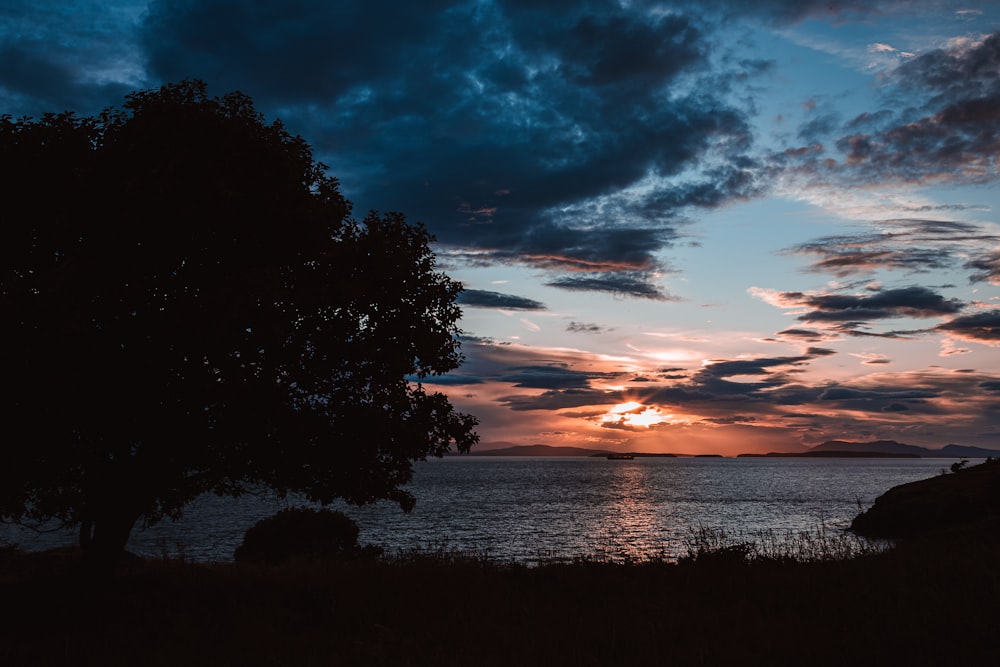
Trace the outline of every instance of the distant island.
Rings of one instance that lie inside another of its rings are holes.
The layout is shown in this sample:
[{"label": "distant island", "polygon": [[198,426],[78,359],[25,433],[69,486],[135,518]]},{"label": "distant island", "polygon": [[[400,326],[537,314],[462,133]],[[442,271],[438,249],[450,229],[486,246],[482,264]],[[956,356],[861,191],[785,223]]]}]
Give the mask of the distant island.
[{"label": "distant island", "polygon": [[808,451],[791,453],[779,452],[772,452],[764,454],[741,454],[740,457],[858,457],[927,458],[987,458],[1000,455],[1000,451],[978,447],[950,444],[940,449],[934,449],[901,443],[891,440],[881,440],[863,443],[834,440],[817,445]]},{"label": "distant island", "polygon": [[605,456],[612,452],[581,447],[561,446],[553,446],[541,444],[531,445],[511,445],[487,449],[481,449],[473,448],[466,456],[575,456],[579,457],[596,456]]},{"label": "distant island", "polygon": [[589,448],[566,446],[553,446],[541,444],[531,445],[511,445],[488,449],[473,449],[466,456],[491,456],[552,457],[556,456],[567,457],[606,457],[613,454],[625,454],[638,458],[670,458],[678,456],[672,453],[615,452],[607,450],[598,450]]},{"label": "distant island", "polygon": [[[636,452],[629,452],[627,453],[614,453],[614,455],[620,455],[629,456],[635,458],[677,458],[679,455],[672,453],[658,453]],[[603,453],[596,453],[591,456],[607,456]]]},{"label": "distant island", "polygon": [[[769,457],[843,458],[923,458],[976,459],[1000,456],[1000,450],[952,444],[936,449],[901,443],[891,440],[880,440],[869,442],[856,442],[831,440],[802,451],[790,452],[748,453],[739,454],[738,458]],[[507,442],[486,443],[483,448],[475,448],[465,456],[542,457],[606,457],[611,454],[626,454],[638,458],[670,458],[679,457],[720,458],[721,454],[681,454],[671,453],[625,452],[570,446],[557,446],[541,444],[517,445]]]},{"label": "distant island", "polygon": [[822,451],[790,452],[750,453],[739,454],[738,458],[862,458],[922,458],[918,455],[910,453],[887,453],[867,451],[849,451],[826,450]]}]

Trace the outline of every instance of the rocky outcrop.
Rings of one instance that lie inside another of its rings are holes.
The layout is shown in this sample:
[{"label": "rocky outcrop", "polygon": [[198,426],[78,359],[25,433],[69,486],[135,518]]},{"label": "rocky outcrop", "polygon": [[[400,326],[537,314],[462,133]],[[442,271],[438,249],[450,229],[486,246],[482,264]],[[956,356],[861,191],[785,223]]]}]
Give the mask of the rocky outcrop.
[{"label": "rocky outcrop", "polygon": [[995,524],[1000,518],[1000,459],[990,459],[983,463],[932,478],[894,487],[878,498],[870,509],[858,515],[852,522],[851,530],[859,535],[876,538],[908,538],[969,528],[979,524]]}]

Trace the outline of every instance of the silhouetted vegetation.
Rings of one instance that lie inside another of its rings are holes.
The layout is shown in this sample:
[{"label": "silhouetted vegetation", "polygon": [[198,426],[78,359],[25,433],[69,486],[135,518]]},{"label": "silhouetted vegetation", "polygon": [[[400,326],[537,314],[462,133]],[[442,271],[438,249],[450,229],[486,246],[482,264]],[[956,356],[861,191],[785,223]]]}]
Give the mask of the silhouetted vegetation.
[{"label": "silhouetted vegetation", "polygon": [[885,540],[873,540],[858,536],[853,533],[821,525],[810,531],[791,531],[783,533],[772,530],[743,531],[734,534],[723,530],[700,527],[685,541],[686,553],[679,560],[683,563],[717,563],[726,565],[771,563],[810,563],[844,561],[882,553],[890,547]]},{"label": "silhouetted vegetation", "polygon": [[356,523],[342,512],[325,509],[299,508],[289,508],[258,522],[247,531],[241,544],[235,551],[234,557],[237,562],[263,562],[275,564],[294,558],[309,558],[318,559],[342,557],[359,553],[360,547],[358,543],[359,528]]},{"label": "silhouetted vegetation", "polygon": [[[530,567],[444,550],[352,557],[296,557],[272,566],[264,562],[191,564],[168,560],[126,559],[119,577],[97,590],[73,576],[81,558],[75,550],[28,554],[13,548],[0,549],[0,665],[320,665],[591,665],[712,664],[769,665],[994,664],[996,650],[992,638],[1000,611],[1000,532],[995,521],[963,524],[960,530],[938,530],[890,549],[821,527],[809,535],[731,534],[705,529],[693,533],[680,560],[654,558],[622,564],[595,558]],[[937,478],[980,488],[1000,467],[1000,460]],[[285,525],[317,518],[291,512]]]},{"label": "silhouetted vegetation", "polygon": [[294,491],[322,504],[340,497],[357,504],[388,498],[408,509],[414,501],[401,487],[412,475],[412,461],[473,445],[475,418],[455,411],[443,393],[427,393],[418,380],[454,369],[461,360],[457,334],[459,284],[437,271],[428,233],[399,214],[369,214],[360,222],[351,217],[351,206],[302,138],[289,134],[280,122],[266,123],[244,94],[210,97],[203,82],[187,81],[129,95],[123,107],[84,119],[69,113],[47,115],[38,120],[0,117],[0,181],[5,215],[0,234],[0,311],[4,313],[5,339],[0,353],[5,389],[0,475],[0,518],[31,522],[50,520],[80,528],[80,546],[95,562],[108,565],[119,555],[135,523],[177,516],[188,502],[203,492],[235,495],[262,485],[281,495]]},{"label": "silhouetted vegetation", "polygon": [[992,638],[1000,611],[1000,578],[996,577],[997,544],[972,541],[958,548],[947,544],[826,560],[707,557],[674,563],[654,560],[626,565],[590,560],[528,567],[450,552],[406,553],[381,558],[295,559],[278,566],[255,564],[189,564],[156,560],[123,562],[120,576],[96,592],[73,578],[74,554],[0,554],[0,665],[246,665],[251,666],[362,665],[367,666],[740,664],[777,665],[992,664],[996,658]]}]

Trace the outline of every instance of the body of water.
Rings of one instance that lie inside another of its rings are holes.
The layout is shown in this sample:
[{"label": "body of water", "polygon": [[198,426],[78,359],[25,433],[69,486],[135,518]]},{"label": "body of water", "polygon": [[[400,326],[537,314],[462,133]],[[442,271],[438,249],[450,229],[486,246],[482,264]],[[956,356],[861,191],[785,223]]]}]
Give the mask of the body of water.
[{"label": "body of water", "polygon": [[[524,562],[594,556],[616,559],[683,555],[686,541],[699,527],[743,535],[765,530],[783,534],[847,527],[854,516],[894,485],[935,476],[952,463],[949,459],[655,458],[615,461],[599,458],[555,457],[473,457],[438,458],[417,464],[415,477],[408,489],[418,498],[416,507],[409,515],[387,502],[365,507],[337,506],[359,522],[362,543],[381,545],[391,551],[411,549],[445,549],[471,551],[500,559]],[[192,560],[229,560],[250,525],[286,506],[277,500],[247,496],[236,499],[205,496],[189,506],[181,520],[134,531],[128,549],[146,556],[181,555]],[[32,550],[73,543],[74,535],[67,532],[40,534],[15,526],[0,526],[0,539]]]}]

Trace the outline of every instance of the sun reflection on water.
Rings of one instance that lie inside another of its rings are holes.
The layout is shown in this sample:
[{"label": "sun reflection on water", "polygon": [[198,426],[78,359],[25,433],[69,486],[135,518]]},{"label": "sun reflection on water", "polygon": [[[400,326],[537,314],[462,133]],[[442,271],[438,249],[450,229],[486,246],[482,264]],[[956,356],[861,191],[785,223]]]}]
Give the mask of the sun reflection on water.
[{"label": "sun reflection on water", "polygon": [[601,512],[597,513],[591,531],[593,535],[600,536],[599,544],[600,556],[605,560],[632,562],[657,557],[672,557],[672,545],[664,541],[661,523],[665,517],[657,511],[657,504],[654,499],[656,483],[644,461],[616,461],[614,471],[607,477],[606,500]]}]

